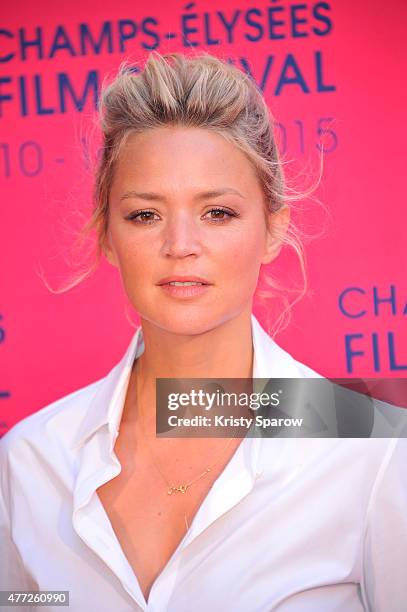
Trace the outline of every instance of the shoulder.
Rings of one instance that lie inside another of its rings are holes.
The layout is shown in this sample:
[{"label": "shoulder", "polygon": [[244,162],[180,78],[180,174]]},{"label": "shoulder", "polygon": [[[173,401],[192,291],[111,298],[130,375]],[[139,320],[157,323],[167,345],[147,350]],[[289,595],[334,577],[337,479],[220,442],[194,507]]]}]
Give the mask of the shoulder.
[{"label": "shoulder", "polygon": [[407,596],[407,589],[405,577],[405,569],[407,561],[407,438],[393,439],[384,454],[376,479],[372,488],[366,515],[365,527],[363,539],[363,570],[361,582],[361,591],[366,608],[380,611],[405,609],[404,603]]},{"label": "shoulder", "polygon": [[26,461],[45,454],[51,455],[51,449],[59,448],[61,452],[70,445],[71,440],[83,418],[89,404],[104,380],[102,378],[68,394],[24,418],[12,427],[0,440],[0,467],[12,459]]},{"label": "shoulder", "polygon": [[[383,448],[380,459],[380,465],[377,474],[374,491],[372,489],[372,504],[376,498],[381,499],[386,506],[386,497],[388,493],[387,502],[391,499],[393,493],[401,494],[403,499],[404,513],[404,523],[407,528],[407,472],[406,468],[407,464],[407,438],[382,439],[375,439],[378,444],[382,443]],[[383,496],[384,490],[387,493]]]},{"label": "shoulder", "polygon": [[[311,476],[320,477],[322,472],[326,472],[326,476],[332,479],[353,477],[356,473],[363,479],[377,486],[383,479],[384,475],[389,468],[399,473],[407,487],[407,472],[404,468],[407,464],[407,438],[365,438],[335,437],[299,437],[287,438],[265,438],[261,441],[264,460],[269,461],[275,461],[275,447],[278,446],[279,453],[284,459],[284,467],[290,469],[301,467]],[[314,469],[318,464],[318,470]]]}]

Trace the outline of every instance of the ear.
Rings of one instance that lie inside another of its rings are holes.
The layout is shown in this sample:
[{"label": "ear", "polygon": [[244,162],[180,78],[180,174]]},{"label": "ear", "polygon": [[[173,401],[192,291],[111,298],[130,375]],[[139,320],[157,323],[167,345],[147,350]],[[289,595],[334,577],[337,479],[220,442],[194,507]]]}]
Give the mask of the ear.
[{"label": "ear", "polygon": [[102,249],[104,253],[106,258],[112,266],[119,267],[117,256],[112,245],[111,236],[109,230],[103,242],[103,244]]},{"label": "ear", "polygon": [[263,265],[272,262],[279,254],[283,244],[283,240],[288,228],[290,219],[290,209],[287,205],[283,205],[277,212],[267,212],[267,226],[266,247],[264,255],[261,261]]}]

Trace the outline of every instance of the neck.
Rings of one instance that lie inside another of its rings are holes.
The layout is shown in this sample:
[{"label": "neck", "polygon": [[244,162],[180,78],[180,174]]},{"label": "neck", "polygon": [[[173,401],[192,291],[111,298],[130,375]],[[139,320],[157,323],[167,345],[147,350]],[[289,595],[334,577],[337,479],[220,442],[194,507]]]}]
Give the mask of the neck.
[{"label": "neck", "polygon": [[[135,362],[130,378],[129,393],[136,395],[139,407],[143,407],[147,428],[151,431],[155,430],[155,396],[156,378],[251,378],[253,370],[253,349],[250,311],[243,311],[236,317],[220,325],[201,334],[192,336],[183,336],[175,335],[161,329],[147,321],[142,320],[144,352]],[[128,414],[126,419],[132,420],[136,418],[136,414]]]},{"label": "neck", "polygon": [[174,334],[161,329],[146,320],[142,320],[142,325],[145,350],[138,360],[139,374],[144,382],[151,381],[158,377],[190,378],[211,377],[251,377],[253,356],[251,326],[251,312],[244,311],[237,316],[201,334],[192,336]]}]

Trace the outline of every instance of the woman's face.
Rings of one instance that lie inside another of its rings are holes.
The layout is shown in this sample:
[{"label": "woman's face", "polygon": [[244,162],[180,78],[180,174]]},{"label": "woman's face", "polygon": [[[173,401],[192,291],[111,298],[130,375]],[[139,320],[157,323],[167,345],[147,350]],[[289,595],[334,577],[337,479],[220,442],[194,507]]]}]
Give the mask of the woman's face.
[{"label": "woman's face", "polygon": [[[105,252],[109,262],[119,268],[124,288],[131,303],[141,317],[169,332],[192,335],[209,330],[246,311],[250,314],[261,265],[270,261],[278,254],[282,242],[275,238],[273,229],[279,223],[281,231],[288,224],[288,208],[269,218],[272,224],[266,227],[263,192],[250,162],[238,148],[220,135],[203,129],[168,126],[129,136],[116,165],[109,201],[110,212],[108,238]],[[163,278],[177,276],[202,278],[208,284],[198,289],[182,289],[159,285]],[[194,295],[180,295],[180,291],[199,291]]]}]

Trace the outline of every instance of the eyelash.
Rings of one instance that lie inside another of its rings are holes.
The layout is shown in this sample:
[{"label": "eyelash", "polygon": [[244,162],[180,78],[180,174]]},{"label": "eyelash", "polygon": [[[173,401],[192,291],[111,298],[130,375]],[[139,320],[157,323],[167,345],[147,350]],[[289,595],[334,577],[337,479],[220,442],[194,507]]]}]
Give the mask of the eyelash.
[{"label": "eyelash", "polygon": [[[206,214],[210,213],[214,211],[219,211],[227,214],[229,218],[223,219],[210,219],[209,222],[217,224],[222,224],[228,221],[230,218],[239,216],[238,214],[232,211],[220,207],[216,207],[209,210]],[[142,211],[137,211],[126,217],[127,220],[134,220],[140,217],[140,215],[149,213],[154,214],[154,211],[144,210],[140,210]],[[149,224],[153,224],[156,222],[153,220],[149,220],[145,221],[136,221],[136,223],[148,225]]]}]

